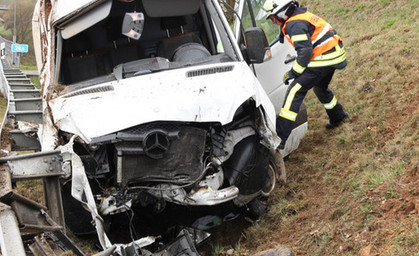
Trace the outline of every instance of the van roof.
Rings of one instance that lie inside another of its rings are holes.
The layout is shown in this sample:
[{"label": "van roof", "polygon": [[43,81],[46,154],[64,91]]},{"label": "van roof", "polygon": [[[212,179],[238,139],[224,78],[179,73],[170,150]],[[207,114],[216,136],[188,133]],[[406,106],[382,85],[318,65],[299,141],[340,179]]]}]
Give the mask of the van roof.
[{"label": "van roof", "polygon": [[66,20],[71,17],[75,15],[83,10],[88,9],[88,8],[102,3],[107,1],[109,0],[70,0],[72,1],[66,0],[56,0],[54,5],[53,8],[54,8],[52,17],[52,21],[53,23],[57,23]]}]

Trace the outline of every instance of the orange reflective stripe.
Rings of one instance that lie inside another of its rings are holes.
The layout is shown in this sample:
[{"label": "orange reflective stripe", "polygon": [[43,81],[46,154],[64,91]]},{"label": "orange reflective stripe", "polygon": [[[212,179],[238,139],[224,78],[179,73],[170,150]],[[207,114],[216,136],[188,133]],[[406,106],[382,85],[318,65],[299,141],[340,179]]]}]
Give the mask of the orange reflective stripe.
[{"label": "orange reflective stripe", "polygon": [[[285,32],[287,23],[291,21],[300,20],[307,21],[316,28],[310,38],[313,44],[325,35],[325,34],[333,29],[329,23],[320,17],[312,13],[308,12],[303,12],[305,13],[298,14],[288,19],[283,26],[282,31],[285,36],[292,46],[295,47],[291,39]],[[337,35],[335,35],[313,49],[313,55],[311,59],[312,60],[318,56],[328,51],[337,45],[342,39]]]}]

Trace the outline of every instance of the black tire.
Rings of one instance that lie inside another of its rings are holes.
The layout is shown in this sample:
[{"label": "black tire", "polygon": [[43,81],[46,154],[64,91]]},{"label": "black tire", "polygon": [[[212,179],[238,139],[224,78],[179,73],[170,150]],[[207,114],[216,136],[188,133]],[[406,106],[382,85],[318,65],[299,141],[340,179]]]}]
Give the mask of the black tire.
[{"label": "black tire", "polygon": [[254,221],[257,220],[264,215],[269,211],[269,208],[265,197],[261,196],[257,197],[248,203],[246,206],[242,207],[242,214],[250,219]]},{"label": "black tire", "polygon": [[279,173],[278,166],[276,165],[274,160],[272,156],[270,157],[268,175],[267,180],[262,188],[261,192],[262,196],[267,197],[268,197],[270,193],[274,190],[276,186],[277,174]]}]

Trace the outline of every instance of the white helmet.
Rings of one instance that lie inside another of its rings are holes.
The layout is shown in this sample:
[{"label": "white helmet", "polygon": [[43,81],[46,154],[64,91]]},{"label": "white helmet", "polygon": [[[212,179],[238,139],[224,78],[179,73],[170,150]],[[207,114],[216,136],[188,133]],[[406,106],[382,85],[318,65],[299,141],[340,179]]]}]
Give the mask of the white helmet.
[{"label": "white helmet", "polygon": [[[291,15],[295,8],[299,7],[299,5],[298,1],[294,0],[266,0],[261,10],[266,16],[267,14],[267,18],[270,18],[270,16],[274,15],[281,19],[286,20],[288,19],[289,15]],[[259,12],[258,16],[260,17],[261,12]]]}]

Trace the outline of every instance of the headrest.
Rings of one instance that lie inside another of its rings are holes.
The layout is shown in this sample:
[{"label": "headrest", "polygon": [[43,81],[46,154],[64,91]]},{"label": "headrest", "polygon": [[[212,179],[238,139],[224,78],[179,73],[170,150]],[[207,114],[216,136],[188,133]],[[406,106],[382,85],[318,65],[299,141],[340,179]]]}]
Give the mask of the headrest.
[{"label": "headrest", "polygon": [[200,0],[142,0],[143,4],[146,14],[150,17],[166,17],[181,16],[192,15],[196,13],[199,9],[200,4]]},{"label": "headrest", "polygon": [[79,34],[67,40],[66,39],[65,49],[68,54],[78,55],[82,55],[87,54],[87,53],[91,48],[91,44],[89,40],[85,34]]},{"label": "headrest", "polygon": [[165,17],[161,19],[161,28],[165,30],[168,29],[178,28],[185,25],[186,23],[185,18],[182,16],[177,16],[175,17]]}]

